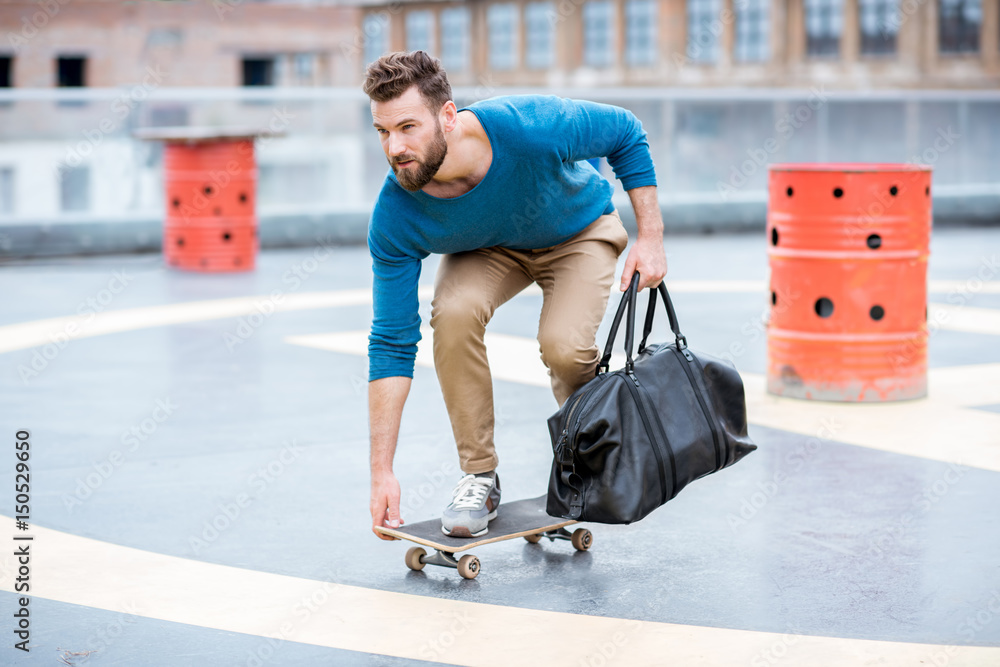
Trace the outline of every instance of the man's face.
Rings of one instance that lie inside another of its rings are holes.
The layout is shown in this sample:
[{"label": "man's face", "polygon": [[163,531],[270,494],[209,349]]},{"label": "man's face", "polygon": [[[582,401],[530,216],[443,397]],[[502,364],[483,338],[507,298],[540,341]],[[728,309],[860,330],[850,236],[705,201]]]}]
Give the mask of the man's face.
[{"label": "man's face", "polygon": [[400,184],[409,191],[418,191],[430,182],[441,166],[447,153],[447,144],[438,116],[430,111],[416,86],[412,86],[402,96],[386,102],[371,102],[373,124],[379,133],[382,146],[390,165]]}]

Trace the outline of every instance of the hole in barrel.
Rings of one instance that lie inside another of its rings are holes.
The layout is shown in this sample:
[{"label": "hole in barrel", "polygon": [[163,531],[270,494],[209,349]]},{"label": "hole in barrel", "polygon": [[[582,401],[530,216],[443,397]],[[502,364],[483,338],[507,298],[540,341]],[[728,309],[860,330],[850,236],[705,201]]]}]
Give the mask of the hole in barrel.
[{"label": "hole in barrel", "polygon": [[239,199],[240,203],[246,203],[248,199],[247,194],[242,192],[239,195]]},{"label": "hole in barrel", "polygon": [[890,194],[895,197],[898,193],[898,187],[894,185],[890,187]]},{"label": "hole in barrel", "polygon": [[876,321],[880,320],[884,317],[885,313],[884,308],[879,305],[875,305],[871,307],[869,314],[871,318]]},{"label": "hole in barrel", "polygon": [[231,234],[229,231],[225,231],[222,235],[222,239],[227,242],[231,240]]},{"label": "hole in barrel", "polygon": [[771,242],[773,246],[778,246],[779,236],[778,230],[776,228],[776,227],[772,227],[771,232]]},{"label": "hole in barrel", "polygon": [[177,246],[183,247],[185,242],[183,237],[179,237],[176,242]]},{"label": "hole in barrel", "polygon": [[842,188],[838,187],[837,187],[833,190],[833,194],[835,198],[840,198],[843,196],[844,192]]},{"label": "hole in barrel", "polygon": [[203,191],[206,196],[211,196],[213,193],[213,189],[210,185],[206,185],[205,187],[204,185]]},{"label": "hole in barrel", "polygon": [[867,237],[867,246],[871,249],[879,249],[882,243],[881,235],[873,233]]},{"label": "hole in barrel", "polygon": [[834,308],[833,302],[828,297],[822,297],[815,302],[814,309],[817,315],[823,318],[827,318],[832,315]]},{"label": "hole in barrel", "polygon": [[793,188],[789,185],[786,189],[786,194],[788,197],[792,197],[794,192]]},{"label": "hole in barrel", "polygon": [[172,205],[175,209],[180,207],[180,199],[175,197],[172,201]]},{"label": "hole in barrel", "polygon": [[928,191],[930,190],[929,186],[925,186],[925,195],[929,196],[930,192]]},{"label": "hole in barrel", "polygon": [[772,306],[776,306],[777,300],[777,296],[775,291],[771,291],[771,300]]}]

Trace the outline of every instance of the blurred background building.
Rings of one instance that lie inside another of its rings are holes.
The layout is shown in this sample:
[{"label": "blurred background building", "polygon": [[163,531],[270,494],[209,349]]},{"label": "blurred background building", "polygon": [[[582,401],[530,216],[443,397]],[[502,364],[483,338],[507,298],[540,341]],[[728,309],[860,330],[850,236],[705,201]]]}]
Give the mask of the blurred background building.
[{"label": "blurred background building", "polygon": [[437,2],[401,0],[364,5],[363,32],[368,36],[366,61],[383,51],[424,49],[441,58],[456,84],[476,84],[485,76],[499,85],[560,86],[756,86],[807,87],[822,83],[838,88],[996,88],[1000,83],[1000,4],[990,0],[581,0]]},{"label": "blurred background building", "polygon": [[934,166],[935,223],[1000,223],[1000,4],[994,0],[585,0],[426,2],[204,0],[200,1],[6,0],[0,11],[0,257],[157,249],[163,215],[162,146],[133,138],[136,129],[168,126],[251,127],[283,132],[284,137],[258,142],[260,237],[265,246],[311,243],[317,236],[363,242],[368,213],[387,170],[360,86],[365,65],[387,51],[423,49],[443,60],[460,105],[504,93],[549,93],[620,104],[636,112],[650,135],[667,229],[764,228],[766,164],[785,161],[916,161]]},{"label": "blurred background building", "polygon": [[278,85],[310,86],[353,85],[358,81],[357,64],[337,46],[353,38],[359,16],[356,9],[331,3],[309,2],[256,2],[249,0],[170,1],[142,0],[127,2],[119,0],[3,0],[0,4],[0,26],[4,34],[0,46],[0,82],[5,87],[29,88],[130,86],[143,80],[149,69],[165,73],[161,85],[222,87]]}]

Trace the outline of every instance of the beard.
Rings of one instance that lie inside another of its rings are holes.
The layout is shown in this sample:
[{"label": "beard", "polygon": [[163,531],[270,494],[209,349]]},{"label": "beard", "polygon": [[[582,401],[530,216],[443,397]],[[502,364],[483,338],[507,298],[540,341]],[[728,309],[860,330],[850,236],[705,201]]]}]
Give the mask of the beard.
[{"label": "beard", "polygon": [[[438,125],[433,139],[427,150],[425,159],[421,161],[412,155],[403,155],[389,158],[390,165],[401,186],[408,191],[413,192],[420,190],[430,182],[439,170],[447,154],[447,142],[441,129]],[[397,166],[399,162],[405,162],[413,160],[417,166],[402,169]]]}]

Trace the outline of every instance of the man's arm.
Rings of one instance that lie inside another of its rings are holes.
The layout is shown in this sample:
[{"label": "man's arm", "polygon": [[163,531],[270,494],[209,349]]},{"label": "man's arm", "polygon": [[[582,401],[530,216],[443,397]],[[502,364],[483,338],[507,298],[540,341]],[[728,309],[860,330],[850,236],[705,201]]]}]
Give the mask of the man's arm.
[{"label": "man's arm", "polygon": [[638,231],[637,241],[628,253],[622,276],[620,288],[623,292],[627,289],[636,270],[640,272],[640,281],[638,287],[640,291],[646,287],[656,287],[667,273],[667,262],[663,246],[663,224],[655,186],[642,186],[627,191],[635,213]]},{"label": "man's arm", "polygon": [[400,486],[393,472],[393,460],[399,432],[403,408],[411,385],[411,377],[388,377],[369,382],[370,454],[371,478],[371,508],[373,532],[382,539],[389,540],[394,539],[383,535],[374,530],[376,526],[397,528],[403,523],[400,516]]},{"label": "man's arm", "polygon": [[663,245],[663,225],[657,196],[655,171],[645,131],[634,114],[624,108],[586,101],[561,99],[554,103],[548,102],[558,113],[551,130],[558,139],[560,155],[564,160],[576,161],[598,157],[606,157],[615,174],[629,195],[637,219],[638,237],[627,256],[622,278],[621,289],[626,291],[636,269],[641,274],[639,289],[657,286],[668,271]]}]

